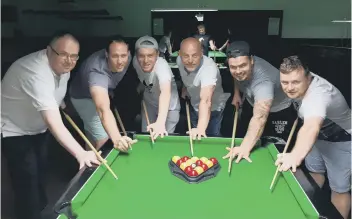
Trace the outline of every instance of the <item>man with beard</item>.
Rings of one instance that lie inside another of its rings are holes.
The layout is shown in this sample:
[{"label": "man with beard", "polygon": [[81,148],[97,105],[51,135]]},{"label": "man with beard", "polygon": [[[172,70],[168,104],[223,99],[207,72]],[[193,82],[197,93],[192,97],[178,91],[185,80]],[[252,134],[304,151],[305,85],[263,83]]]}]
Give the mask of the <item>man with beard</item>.
[{"label": "man with beard", "polygon": [[143,107],[141,112],[142,118],[142,131],[145,132],[151,129],[153,133],[153,138],[156,139],[160,134],[161,138],[169,133],[173,133],[179,120],[180,106],[179,98],[176,83],[174,79],[174,76],[165,58],[159,57],[158,44],[155,39],[149,36],[143,36],[137,40],[135,46],[136,54],[133,60],[133,65],[137,73],[141,83],[144,85],[143,100],[145,104],[149,119],[151,123],[148,127],[147,122]]},{"label": "man with beard", "polygon": [[198,39],[201,44],[202,48],[203,55],[208,56],[210,46],[211,50],[216,50],[216,47],[214,41],[211,36],[206,33],[206,29],[204,24],[200,24],[197,26],[198,32],[198,34],[194,35],[194,38]]},{"label": "man with beard", "polygon": [[297,56],[292,56],[284,59],[280,67],[280,75],[282,87],[285,93],[297,103],[298,109],[298,116],[303,119],[303,124],[298,133],[296,142],[291,153],[279,154],[276,165],[280,165],[279,171],[286,171],[290,169],[294,172],[304,159],[306,166],[313,178],[321,188],[324,184],[326,172],[329,181],[329,185],[331,189],[331,201],[343,217],[347,219],[350,211],[351,199],[350,191],[351,187],[351,110],[342,94],[338,89],[325,79],[309,71],[308,67],[304,65]]},{"label": "man with beard", "polygon": [[191,102],[190,117],[192,128],[191,133],[193,139],[201,139],[201,137],[207,137],[207,135],[215,136],[219,136],[221,135],[220,131],[222,122],[224,109],[230,94],[224,92],[222,86],[222,80],[219,69],[217,67],[215,62],[210,58],[202,54],[202,50],[201,45],[196,38],[188,38],[183,40],[180,47],[180,55],[177,59],[177,63],[184,86],[182,90],[182,98],[189,97]]},{"label": "man with beard", "polygon": [[45,173],[47,154],[47,144],[45,144],[46,134],[48,129],[58,142],[76,158],[81,168],[86,165],[91,167],[91,163],[100,164],[92,151],[85,151],[73,137],[64,125],[59,110],[59,105],[63,103],[67,88],[67,83],[70,77],[70,72],[76,65],[79,55],[79,43],[73,36],[67,33],[60,33],[53,38],[47,48],[30,54],[19,59],[12,64],[5,75],[2,81],[2,91],[1,96],[2,108],[1,112],[2,140],[2,151],[8,163],[9,172],[15,197],[16,219],[41,219],[41,212],[47,204],[47,199],[45,189]]},{"label": "man with beard", "polygon": [[[279,70],[263,59],[252,55],[248,43],[241,41],[235,41],[228,46],[227,54],[229,69],[234,79],[235,84],[234,95],[232,104],[239,108],[241,103],[240,91],[244,93],[244,96],[247,101],[245,104],[242,115],[253,110],[253,114],[251,118],[245,135],[243,141],[239,147],[235,147],[231,150],[228,146],[229,153],[223,158],[229,158],[232,152],[232,158],[237,157],[236,164],[243,158],[250,162],[252,162],[249,156],[251,151],[263,133],[272,136],[276,136],[275,126],[266,121],[280,121],[285,124],[291,123],[290,119],[294,122],[296,114],[290,100],[283,91],[280,84],[280,77]],[[288,127],[285,131],[289,131]]]},{"label": "man with beard", "polygon": [[70,87],[70,91],[71,101],[78,114],[83,121],[86,134],[96,148],[99,149],[110,138],[114,145],[114,147],[123,152],[127,152],[133,142],[128,136],[121,136],[113,113],[110,107],[110,99],[109,95],[113,97],[113,91],[118,85],[124,76],[128,68],[131,61],[131,55],[127,43],[122,39],[117,39],[109,42],[106,48],[98,51],[89,56],[81,66]]}]

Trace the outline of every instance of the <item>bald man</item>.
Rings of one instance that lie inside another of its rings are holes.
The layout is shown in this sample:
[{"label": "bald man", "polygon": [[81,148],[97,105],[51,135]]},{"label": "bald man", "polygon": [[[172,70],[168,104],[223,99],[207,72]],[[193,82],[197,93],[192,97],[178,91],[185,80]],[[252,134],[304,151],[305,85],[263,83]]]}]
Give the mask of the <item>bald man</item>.
[{"label": "bald man", "polygon": [[227,101],[230,96],[230,93],[224,93],[222,86],[222,80],[219,69],[217,67],[215,62],[210,58],[204,55],[203,54],[201,45],[196,38],[188,38],[182,41],[178,59],[177,57],[177,62],[182,80],[184,85],[182,92],[182,98],[189,97],[192,106],[191,109],[191,120],[192,128],[191,132],[193,139],[204,137],[208,135],[215,136],[221,136],[220,130],[223,117],[223,112]]},{"label": "bald man", "polygon": [[12,64],[3,78],[1,98],[2,104],[1,118],[2,134],[2,151],[7,161],[15,197],[16,219],[41,219],[40,213],[47,203],[44,182],[45,177],[44,173],[46,156],[46,148],[44,142],[47,130],[48,129],[60,144],[70,152],[77,160],[82,168],[85,164],[89,166],[93,163],[100,164],[92,151],[85,151],[73,137],[64,125],[59,110],[59,106],[63,101],[67,88],[67,83],[70,77],[70,72],[75,66],[79,57],[79,43],[72,35],[65,33],[54,37],[47,48],[30,54],[19,59]]}]

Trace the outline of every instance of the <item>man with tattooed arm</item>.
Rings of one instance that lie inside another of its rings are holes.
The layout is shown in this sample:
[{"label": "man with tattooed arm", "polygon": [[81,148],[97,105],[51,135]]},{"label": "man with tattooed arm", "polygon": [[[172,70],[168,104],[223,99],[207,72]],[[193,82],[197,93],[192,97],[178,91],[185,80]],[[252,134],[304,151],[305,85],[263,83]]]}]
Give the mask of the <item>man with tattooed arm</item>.
[{"label": "man with tattooed arm", "polygon": [[228,46],[227,54],[229,69],[234,79],[235,84],[234,89],[234,95],[232,103],[234,105],[238,108],[241,103],[240,90],[243,94],[247,102],[251,106],[247,108],[253,108],[253,114],[250,120],[247,131],[240,146],[232,149],[228,147],[227,149],[229,152],[223,159],[229,158],[232,152],[232,158],[237,156],[236,163],[237,163],[243,158],[250,162],[252,162],[249,156],[251,151],[256,143],[263,133],[273,133],[274,124],[267,122],[277,120],[282,121],[296,114],[291,101],[285,94],[282,89],[280,83],[280,75],[279,70],[263,59],[251,54],[249,43],[242,41],[235,41]]}]

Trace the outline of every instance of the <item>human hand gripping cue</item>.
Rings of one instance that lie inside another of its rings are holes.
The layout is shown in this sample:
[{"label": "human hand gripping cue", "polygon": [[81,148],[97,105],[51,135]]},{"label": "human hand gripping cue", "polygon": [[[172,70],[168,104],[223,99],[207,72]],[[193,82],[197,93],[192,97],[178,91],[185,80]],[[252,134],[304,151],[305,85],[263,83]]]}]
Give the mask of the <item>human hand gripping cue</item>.
[{"label": "human hand gripping cue", "polygon": [[[124,136],[127,136],[127,133],[124,127],[123,123],[119,114],[115,106],[114,109],[115,115],[121,128],[123,132]],[[130,149],[132,150],[132,144],[129,144]]]},{"label": "human hand gripping cue", "polygon": [[[283,155],[285,154],[289,145],[293,134],[295,130],[298,123],[298,118],[297,118],[294,123],[290,133],[284,149],[283,151]],[[274,176],[270,186],[270,189],[271,191],[273,186],[279,171],[279,169],[281,165],[280,164],[277,168]]]},{"label": "human hand gripping cue", "polygon": [[102,158],[100,154],[90,142],[87,138],[74,122],[63,110],[62,112],[65,117],[73,127],[79,134],[83,139],[85,142],[95,154],[98,158],[105,166],[117,181],[118,178],[117,175],[116,175],[107,163],[107,161],[106,160]]}]

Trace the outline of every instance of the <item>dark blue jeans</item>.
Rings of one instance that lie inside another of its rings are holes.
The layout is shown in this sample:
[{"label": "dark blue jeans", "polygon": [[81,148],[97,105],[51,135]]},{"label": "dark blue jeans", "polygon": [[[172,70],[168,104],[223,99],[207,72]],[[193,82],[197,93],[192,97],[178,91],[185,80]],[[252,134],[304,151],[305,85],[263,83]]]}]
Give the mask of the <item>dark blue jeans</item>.
[{"label": "dark blue jeans", "polygon": [[[223,109],[220,111],[211,111],[210,119],[206,130],[206,134],[207,136],[220,137],[221,135],[221,133],[220,133],[224,110]],[[196,128],[198,123],[198,112],[193,109],[193,107],[190,107],[190,116],[191,124],[192,128]]]}]

